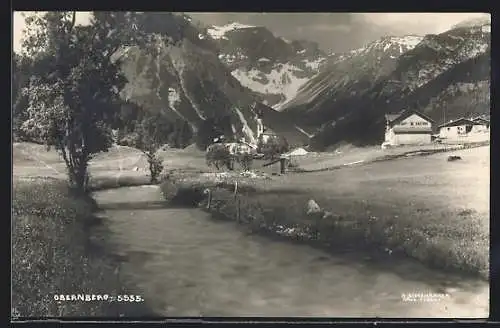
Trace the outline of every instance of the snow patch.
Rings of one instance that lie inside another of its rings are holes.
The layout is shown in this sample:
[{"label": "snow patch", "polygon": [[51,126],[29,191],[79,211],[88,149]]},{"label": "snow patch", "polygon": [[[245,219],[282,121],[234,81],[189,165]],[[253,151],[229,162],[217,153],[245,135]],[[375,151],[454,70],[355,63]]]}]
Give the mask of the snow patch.
[{"label": "snow patch", "polygon": [[256,142],[252,129],[250,128],[246,119],[243,114],[239,109],[240,108],[235,108],[235,110],[238,115],[243,126],[243,133],[250,138],[250,143],[255,144]]},{"label": "snow patch", "polygon": [[[158,83],[157,87],[156,94],[159,100],[162,101],[162,97],[160,92],[163,85],[163,81],[160,75],[161,69],[161,51],[163,48],[163,43],[158,43],[158,54],[156,57],[156,76]],[[169,104],[171,109],[179,116],[184,119],[186,118],[176,109],[176,105],[180,102],[180,97],[176,90],[172,88],[169,88],[168,99]]]},{"label": "snow patch", "polygon": [[225,36],[226,33],[234,30],[241,29],[252,28],[256,26],[247,25],[234,22],[235,23],[231,23],[221,26],[213,26],[207,29],[208,34],[214,39],[227,39]]},{"label": "snow patch", "polygon": [[[288,63],[286,64],[279,64],[274,67],[271,72],[266,74],[254,68],[250,70],[238,69],[232,71],[231,74],[244,86],[256,92],[267,94],[282,94],[285,99],[283,102],[293,98],[301,87],[311,78],[300,78],[295,76],[294,72],[301,69]],[[266,83],[258,81],[264,78],[268,82]]]},{"label": "snow patch", "polygon": [[322,57],[315,60],[303,60],[303,61],[305,64],[305,66],[314,71],[318,72],[320,67],[326,60],[327,59]]},{"label": "snow patch", "polygon": [[312,138],[314,135],[308,133],[303,129],[296,125],[295,124],[295,128],[299,131],[305,135],[310,138]]},{"label": "snow patch", "polygon": [[399,53],[402,54],[416,47],[425,37],[412,35],[408,35],[400,37],[395,36],[387,37],[372,42],[361,48],[352,50],[346,54],[339,57],[339,60],[343,60],[347,57],[352,57],[357,55],[369,53],[370,51],[378,49],[385,52],[390,50],[394,48],[398,49]]},{"label": "snow patch", "polygon": [[237,53],[227,54],[219,54],[218,57],[221,61],[228,65],[235,63],[233,62],[244,60],[249,58],[240,52],[235,52]]},{"label": "snow patch", "polygon": [[[407,81],[409,86],[413,90],[425,84],[453,66],[457,64],[476,57],[487,51],[489,47],[489,43],[488,43],[474,39],[466,39],[464,42],[451,49],[447,49],[447,51],[456,51],[452,58],[447,57],[438,61],[437,63],[429,64],[421,68],[414,73],[410,72],[410,76],[416,73],[416,79]],[[444,48],[439,43],[434,40],[426,40],[425,45],[432,48],[437,51],[439,51]]]},{"label": "snow patch", "polygon": [[175,89],[171,87],[168,90],[168,100],[170,109],[171,109],[182,118],[185,119],[185,118],[176,108],[180,101],[181,100],[179,92]]},{"label": "snow patch", "polygon": [[186,82],[184,78],[185,63],[180,60],[172,60],[173,67],[174,67],[177,72],[179,79],[180,85],[186,98],[191,103],[192,107],[197,114],[202,120],[206,119],[203,115],[197,104],[196,104],[191,96],[190,97],[189,91],[186,86]]}]

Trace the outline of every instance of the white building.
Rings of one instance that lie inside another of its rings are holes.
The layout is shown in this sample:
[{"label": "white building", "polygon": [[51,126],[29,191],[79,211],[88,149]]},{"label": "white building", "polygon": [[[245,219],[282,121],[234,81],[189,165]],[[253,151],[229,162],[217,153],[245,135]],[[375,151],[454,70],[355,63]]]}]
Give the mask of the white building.
[{"label": "white building", "polygon": [[473,127],[473,131],[476,132],[489,132],[490,122],[489,120],[482,118],[479,117],[472,120],[475,123]]},{"label": "white building", "polygon": [[449,142],[462,141],[466,142],[469,141],[473,141],[479,137],[484,136],[483,140],[489,138],[489,121],[480,118],[472,119],[461,118],[443,124],[439,126],[439,137],[444,141],[451,141]]},{"label": "white building", "polygon": [[397,114],[386,114],[386,128],[384,144],[393,146],[402,145],[409,145],[430,144],[431,142],[432,128],[433,120],[419,112],[411,110],[405,110]]}]

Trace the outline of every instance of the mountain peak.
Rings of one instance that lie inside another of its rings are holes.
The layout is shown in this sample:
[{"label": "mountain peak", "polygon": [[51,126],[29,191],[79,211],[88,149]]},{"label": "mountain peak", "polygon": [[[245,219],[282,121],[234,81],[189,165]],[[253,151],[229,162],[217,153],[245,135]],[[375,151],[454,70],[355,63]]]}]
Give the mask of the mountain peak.
[{"label": "mountain peak", "polygon": [[225,35],[227,33],[234,30],[251,28],[255,28],[256,26],[247,25],[236,22],[230,22],[230,23],[220,26],[213,25],[207,29],[208,34],[214,39],[221,39],[226,38]]},{"label": "mountain peak", "polygon": [[462,28],[473,27],[481,27],[487,25],[491,25],[491,18],[490,14],[484,14],[484,16],[479,17],[465,20],[453,26],[452,29]]},{"label": "mountain peak", "polygon": [[386,36],[371,43],[355,52],[363,52],[363,50],[370,50],[379,49],[385,51],[387,51],[395,46],[399,51],[399,55],[414,48],[423,40],[424,36],[408,35],[405,36]]},{"label": "mountain peak", "polygon": [[301,86],[318,73],[320,67],[325,60],[325,55],[321,50],[316,42],[304,40],[287,40],[282,37],[274,35],[269,29],[263,26],[251,26],[233,22],[222,26],[214,26],[207,31],[216,41],[219,46],[219,58],[231,71],[232,76],[238,80],[245,87],[251,90],[259,100],[266,105],[276,108],[280,104],[293,97]]}]

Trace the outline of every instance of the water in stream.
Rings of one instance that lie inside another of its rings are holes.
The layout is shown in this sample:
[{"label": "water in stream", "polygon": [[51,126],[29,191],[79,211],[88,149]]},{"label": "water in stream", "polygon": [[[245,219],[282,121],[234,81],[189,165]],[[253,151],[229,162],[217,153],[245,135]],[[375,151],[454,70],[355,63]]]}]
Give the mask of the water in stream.
[{"label": "water in stream", "polygon": [[[379,265],[362,255],[335,256],[311,247],[248,234],[234,223],[210,220],[208,214],[196,209],[164,208],[159,190],[152,186],[126,188],[97,192],[94,196],[104,211],[102,215],[112,235],[107,237],[116,252],[128,259],[122,265],[121,273],[136,287],[131,293],[142,294],[156,313],[167,316],[256,316],[389,317],[415,317],[484,318],[488,317],[489,297],[488,283],[454,277],[444,273],[433,271],[413,261],[396,261]],[[403,300],[402,296],[412,293],[438,294],[438,298],[421,300]]]}]

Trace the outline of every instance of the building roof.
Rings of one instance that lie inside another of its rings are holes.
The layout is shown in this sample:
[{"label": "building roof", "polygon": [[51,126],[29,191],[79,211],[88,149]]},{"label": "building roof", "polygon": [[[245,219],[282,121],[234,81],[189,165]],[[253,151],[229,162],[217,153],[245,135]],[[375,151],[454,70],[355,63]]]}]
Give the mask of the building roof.
[{"label": "building roof", "polygon": [[387,121],[391,126],[400,122],[414,114],[417,115],[427,121],[434,124],[434,120],[433,120],[429,117],[425,115],[420,112],[413,110],[404,110],[399,113],[393,114],[386,114],[385,116]]},{"label": "building roof", "polygon": [[386,121],[391,122],[398,118],[401,114],[402,113],[399,113],[395,114],[387,114],[385,115]]},{"label": "building roof", "polygon": [[491,122],[487,119],[480,117],[476,117],[478,118],[474,118],[472,121],[477,123],[486,124],[490,123]]},{"label": "building roof", "polygon": [[263,136],[264,135],[278,135],[278,134],[268,127],[266,126],[264,126]]},{"label": "building roof", "polygon": [[438,128],[449,127],[453,126],[468,125],[476,125],[479,123],[469,119],[464,118],[460,118],[458,119],[449,121],[449,122],[439,125]]}]

